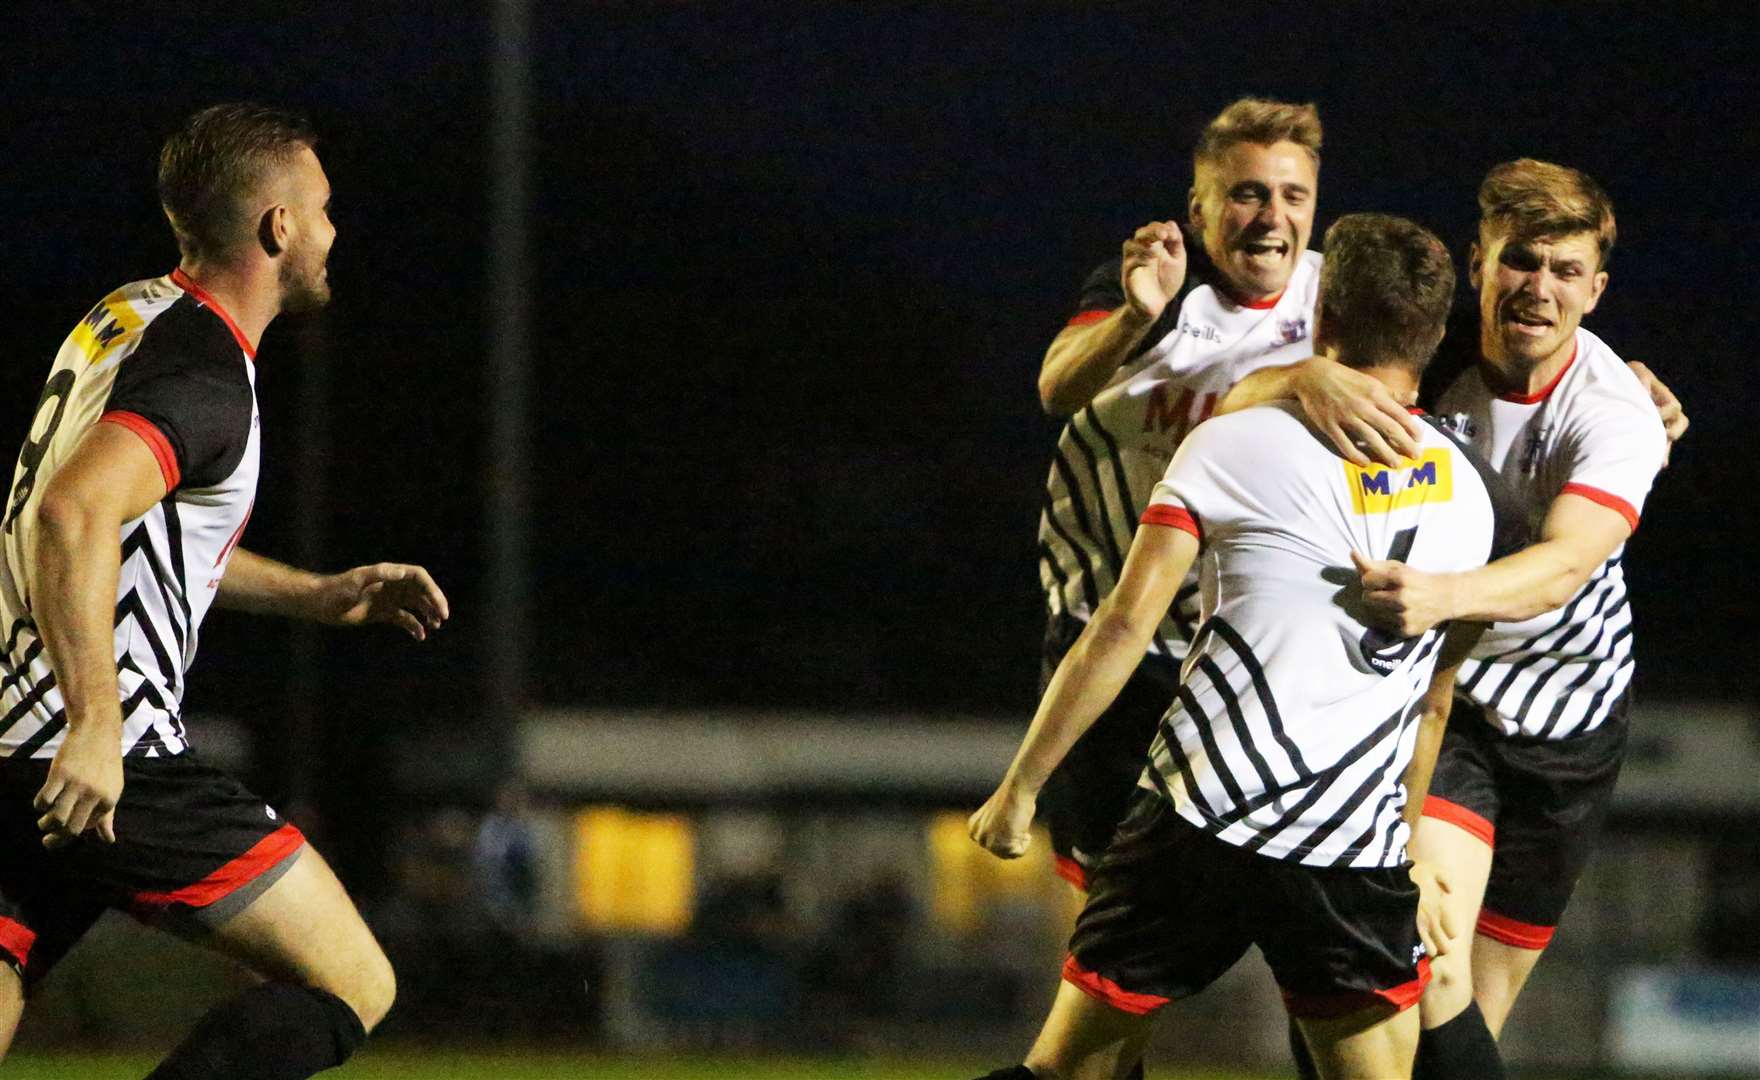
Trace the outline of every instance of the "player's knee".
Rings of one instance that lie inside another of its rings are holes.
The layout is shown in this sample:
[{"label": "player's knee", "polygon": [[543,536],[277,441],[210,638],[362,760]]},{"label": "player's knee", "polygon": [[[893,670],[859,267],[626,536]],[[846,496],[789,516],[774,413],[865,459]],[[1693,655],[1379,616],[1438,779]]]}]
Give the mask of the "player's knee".
[{"label": "player's knee", "polygon": [[380,951],[375,950],[372,959],[363,969],[353,993],[346,998],[357,1013],[364,1028],[369,1032],[376,1028],[392,1008],[396,994],[396,976],[389,959]]},{"label": "player's knee", "polygon": [[1425,1026],[1433,1026],[1451,1019],[1470,1004],[1474,998],[1472,975],[1465,955],[1458,951],[1435,957],[1430,965],[1431,979],[1423,994],[1423,1013]]}]

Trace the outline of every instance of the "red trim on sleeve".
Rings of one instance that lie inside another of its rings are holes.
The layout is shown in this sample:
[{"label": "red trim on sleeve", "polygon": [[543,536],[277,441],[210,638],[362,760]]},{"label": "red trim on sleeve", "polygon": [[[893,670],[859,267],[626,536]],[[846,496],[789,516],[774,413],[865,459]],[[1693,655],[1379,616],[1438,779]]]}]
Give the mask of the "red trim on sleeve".
[{"label": "red trim on sleeve", "polygon": [[1082,967],[1071,952],[1066,957],[1062,970],[1062,978],[1098,1001],[1124,1012],[1140,1016],[1145,1015],[1169,1003],[1171,999],[1159,995],[1135,993],[1124,989],[1105,977]]},{"label": "red trim on sleeve", "polygon": [[159,428],[148,419],[138,414],[122,410],[112,410],[101,415],[98,422],[116,424],[129,430],[141,438],[153,453],[158,464],[168,492],[176,489],[181,478],[175,454],[167,438]]},{"label": "red trim on sleeve", "polygon": [[1391,1005],[1395,1013],[1402,1012],[1418,1002],[1431,977],[1430,957],[1424,956],[1418,959],[1414,978],[1393,988],[1378,990],[1365,990],[1323,995],[1306,995],[1282,991],[1285,1008],[1292,1017],[1315,1020],[1333,1019],[1347,1016],[1377,1004]]},{"label": "red trim on sleeve", "polygon": [[1556,388],[1573,365],[1580,351],[1580,344],[1574,346],[1572,356],[1551,381],[1537,393],[1529,394],[1501,393],[1497,395],[1501,400],[1521,404],[1534,404],[1545,400]]},{"label": "red trim on sleeve", "polygon": [[1479,916],[1476,929],[1479,934],[1513,947],[1538,951],[1546,948],[1556,931],[1556,927],[1529,924],[1483,908]]},{"label": "red trim on sleeve", "polygon": [[37,937],[35,932],[23,924],[5,917],[0,917],[0,950],[11,956],[21,970],[27,965],[30,951]]},{"label": "red trim on sleeve", "polygon": [[1627,522],[1631,530],[1636,531],[1640,519],[1637,510],[1627,501],[1606,491],[1588,485],[1572,482],[1565,485],[1560,493],[1579,496],[1619,513]]},{"label": "red trim on sleeve", "polygon": [[1167,526],[1184,530],[1201,541],[1202,537],[1201,525],[1194,515],[1186,508],[1165,504],[1150,504],[1145,510],[1139,523]]},{"label": "red trim on sleeve", "polygon": [[170,280],[176,285],[195,297],[198,302],[218,315],[230,331],[248,359],[254,362],[256,350],[228,312],[216,301],[214,297],[192,279],[179,267],[171,273]]},{"label": "red trim on sleeve", "polygon": [[246,885],[296,851],[306,841],[303,835],[294,825],[286,824],[265,837],[246,852],[217,869],[198,882],[170,892],[145,892],[134,894],[133,904],[150,908],[162,908],[175,903],[195,908],[206,907]]},{"label": "red trim on sleeve", "polygon": [[1432,795],[1426,798],[1420,815],[1449,823],[1466,831],[1489,847],[1495,848],[1495,827],[1490,821],[1469,808],[1445,799]]},{"label": "red trim on sleeve", "polygon": [[1105,320],[1115,313],[1111,310],[1089,310],[1077,313],[1067,323],[1065,328],[1091,325]]},{"label": "red trim on sleeve", "polygon": [[1086,870],[1075,860],[1057,853],[1054,857],[1054,872],[1059,876],[1084,893],[1089,890]]}]

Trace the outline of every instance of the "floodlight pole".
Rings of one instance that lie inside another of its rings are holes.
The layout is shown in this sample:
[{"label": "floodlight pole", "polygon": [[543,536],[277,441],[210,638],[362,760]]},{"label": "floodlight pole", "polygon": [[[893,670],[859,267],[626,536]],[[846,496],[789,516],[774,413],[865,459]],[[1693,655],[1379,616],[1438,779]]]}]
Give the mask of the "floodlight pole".
[{"label": "floodlight pole", "polygon": [[529,195],[529,0],[491,0],[489,207],[487,389],[489,413],[486,472],[489,551],[484,627],[485,704],[492,730],[508,731],[523,711],[529,636],[528,577],[530,345],[529,334],[529,234],[527,218]]}]

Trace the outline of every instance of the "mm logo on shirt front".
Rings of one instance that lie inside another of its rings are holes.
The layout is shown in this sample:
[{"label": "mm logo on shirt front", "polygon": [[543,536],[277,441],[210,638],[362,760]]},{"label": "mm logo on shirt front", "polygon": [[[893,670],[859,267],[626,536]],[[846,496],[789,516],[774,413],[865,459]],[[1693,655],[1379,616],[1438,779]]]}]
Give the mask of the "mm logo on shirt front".
[{"label": "mm logo on shirt front", "polygon": [[1347,482],[1351,494],[1353,511],[1357,514],[1385,513],[1405,506],[1429,502],[1445,502],[1452,499],[1452,465],[1450,453],[1445,448],[1426,450],[1417,460],[1408,460],[1395,470],[1379,465],[1360,467],[1348,462],[1343,463]]}]

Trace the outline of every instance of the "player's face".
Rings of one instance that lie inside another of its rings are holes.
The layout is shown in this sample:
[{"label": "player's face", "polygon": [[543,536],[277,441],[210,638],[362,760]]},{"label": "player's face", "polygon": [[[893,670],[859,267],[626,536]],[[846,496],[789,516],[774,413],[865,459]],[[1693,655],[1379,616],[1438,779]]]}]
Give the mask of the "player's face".
[{"label": "player's face", "polygon": [[318,159],[309,147],[303,149],[291,168],[291,181],[287,203],[292,226],[288,246],[280,266],[279,276],[282,287],[282,310],[289,312],[312,310],[329,302],[331,293],[327,275],[327,258],[335,237],[335,229],[329,217],[330,185]]},{"label": "player's face", "polygon": [[1575,332],[1584,316],[1594,310],[1609,275],[1599,269],[1599,247],[1594,233],[1582,232],[1560,237],[1517,239],[1504,235],[1489,236],[1482,247],[1475,245],[1472,256],[1472,279],[1479,292],[1482,349],[1487,359],[1527,371],[1574,348]]},{"label": "player's face", "polygon": [[1243,143],[1229,148],[1219,161],[1202,168],[1190,196],[1189,213],[1193,225],[1202,232],[1207,254],[1229,282],[1237,298],[1254,302],[1282,293],[1311,237],[1317,192],[1317,166],[1306,150],[1292,141],[1283,141],[1270,145]]}]

